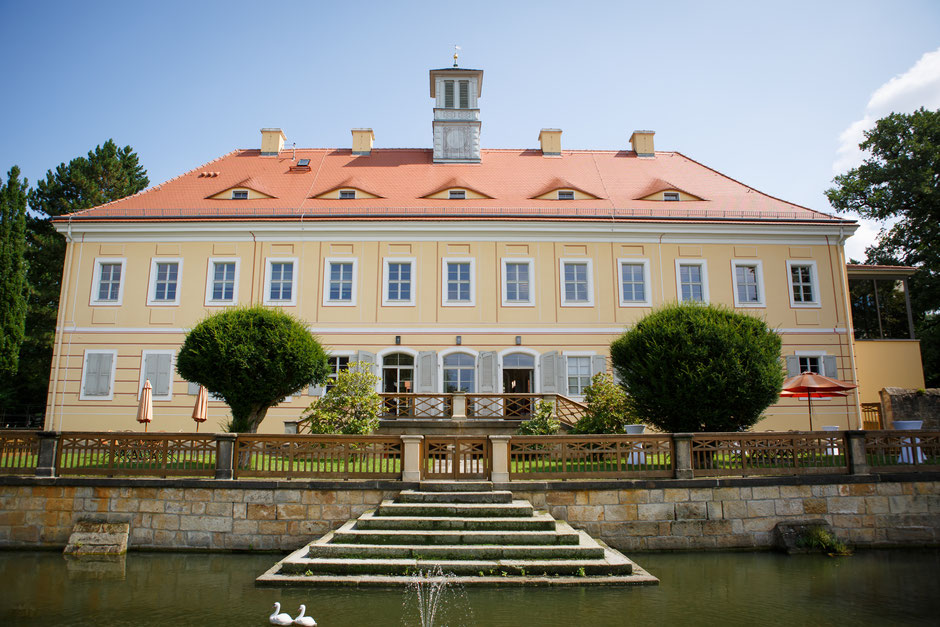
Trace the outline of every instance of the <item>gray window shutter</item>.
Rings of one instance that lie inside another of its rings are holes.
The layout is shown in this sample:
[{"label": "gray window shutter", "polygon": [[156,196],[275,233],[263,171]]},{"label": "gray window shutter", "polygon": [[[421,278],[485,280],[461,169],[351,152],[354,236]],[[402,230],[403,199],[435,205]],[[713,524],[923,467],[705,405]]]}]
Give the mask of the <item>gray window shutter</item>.
[{"label": "gray window shutter", "polygon": [[110,379],[113,355],[109,353],[95,353],[88,355],[86,366],[85,389],[85,395],[92,396],[105,396],[109,394],[110,388]]},{"label": "gray window shutter", "polygon": [[542,354],[540,358],[541,374],[541,392],[547,394],[560,392],[557,387],[558,373],[562,366],[563,357],[556,351],[552,351],[547,353]]},{"label": "gray window shutter", "polygon": [[375,353],[364,351],[358,351],[356,355],[356,361],[360,362],[364,362],[370,364],[371,372],[375,372],[376,358]]},{"label": "gray window shutter", "polygon": [[823,375],[829,377],[834,378],[838,378],[837,360],[836,356],[822,356],[823,365]]},{"label": "gray window shutter", "polygon": [[437,392],[438,372],[437,353],[434,351],[423,351],[418,353],[417,364],[417,370],[416,393],[432,394]]},{"label": "gray window shutter", "polygon": [[559,354],[556,359],[555,386],[555,392],[564,396],[568,396],[568,364],[567,357],[561,354]]},{"label": "gray window shutter", "polygon": [[494,352],[481,352],[478,361],[478,368],[479,392],[485,394],[494,393],[498,393],[499,387],[497,379],[498,374],[497,361],[497,354]]},{"label": "gray window shutter", "polygon": [[152,392],[154,396],[166,396],[170,393],[171,371],[171,355],[165,354],[147,354],[144,360],[144,379],[150,381],[152,388]]},{"label": "gray window shutter", "polygon": [[797,356],[787,356],[786,358],[787,376],[790,377],[796,376],[800,374],[799,357]]},{"label": "gray window shutter", "polygon": [[599,373],[607,373],[607,358],[603,355],[593,355],[591,359],[592,376]]},{"label": "gray window shutter", "polygon": [[308,394],[311,396],[323,396],[325,393],[325,385],[310,385],[308,388]]},{"label": "gray window shutter", "polygon": [[197,395],[199,390],[200,384],[192,382],[187,382],[187,395]]}]

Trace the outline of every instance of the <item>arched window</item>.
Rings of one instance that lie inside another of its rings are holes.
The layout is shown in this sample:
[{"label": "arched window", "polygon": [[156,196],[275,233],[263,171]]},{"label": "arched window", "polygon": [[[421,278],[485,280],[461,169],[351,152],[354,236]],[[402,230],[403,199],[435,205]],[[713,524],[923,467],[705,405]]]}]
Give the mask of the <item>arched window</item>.
[{"label": "arched window", "polygon": [[506,355],[503,360],[503,368],[518,368],[533,369],[535,366],[535,360],[533,356],[525,353],[511,353],[513,354]]},{"label": "arched window", "polygon": [[452,393],[460,391],[471,393],[475,392],[475,360],[473,356],[465,353],[453,353],[443,357],[444,393]]},{"label": "arched window", "polygon": [[414,377],[414,357],[404,353],[394,353],[384,356],[382,369],[383,373],[383,391],[386,393],[410,393],[414,391],[413,385]]}]

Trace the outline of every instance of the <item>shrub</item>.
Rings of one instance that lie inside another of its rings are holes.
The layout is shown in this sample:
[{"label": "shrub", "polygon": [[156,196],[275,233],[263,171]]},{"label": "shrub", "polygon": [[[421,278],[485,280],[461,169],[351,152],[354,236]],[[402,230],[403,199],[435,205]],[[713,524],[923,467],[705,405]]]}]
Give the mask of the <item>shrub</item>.
[{"label": "shrub", "polygon": [[315,434],[336,434],[359,435],[370,434],[380,426],[378,417],[382,407],[381,396],[374,390],[379,378],[370,372],[371,365],[365,362],[349,363],[349,368],[338,373],[335,383],[322,398],[315,400],[304,413],[299,424],[299,430],[305,430]]},{"label": "shrub", "polygon": [[516,432],[520,435],[554,435],[559,432],[561,425],[560,421],[554,416],[554,408],[553,403],[544,401],[540,399],[536,403],[535,412],[531,418],[522,422]]},{"label": "shrub", "polygon": [[597,373],[592,377],[590,385],[584,389],[586,409],[585,414],[576,424],[573,430],[575,433],[590,434],[620,434],[625,433],[624,425],[635,424],[640,421],[631,414],[627,400],[627,395],[621,387],[615,383],[611,375],[606,373]]},{"label": "shrub", "polygon": [[209,316],[195,326],[187,335],[177,357],[177,372],[186,380],[203,385],[213,394],[222,398],[230,407],[232,414],[232,432],[256,432],[270,407],[311,384],[322,382],[326,378],[328,366],[324,350],[302,322],[283,312],[255,306],[229,309]]},{"label": "shrub", "polygon": [[667,306],[644,317],[634,327],[611,344],[612,363],[629,394],[630,409],[641,421],[668,432],[737,431],[751,427],[760,419],[764,410],[778,399],[784,377],[780,356],[781,339],[762,320],[721,307],[692,304],[679,304]]}]

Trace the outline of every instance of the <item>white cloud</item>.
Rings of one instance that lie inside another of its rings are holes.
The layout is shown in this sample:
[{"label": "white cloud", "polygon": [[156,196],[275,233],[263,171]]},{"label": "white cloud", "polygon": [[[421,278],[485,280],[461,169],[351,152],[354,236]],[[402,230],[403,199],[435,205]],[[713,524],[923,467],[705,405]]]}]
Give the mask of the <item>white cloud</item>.
[{"label": "white cloud", "polygon": [[[867,103],[863,117],[850,124],[839,136],[839,145],[832,169],[835,174],[840,174],[861,164],[865,156],[857,147],[864,138],[863,132],[873,127],[877,120],[893,112],[909,113],[923,106],[929,109],[940,109],[940,48],[934,51],[926,53],[907,71],[890,79],[876,90]],[[853,236],[847,240],[845,247],[846,259],[865,260],[865,248],[875,242],[882,226],[879,222],[862,218],[852,214],[844,214],[859,219],[860,226]],[[889,221],[884,227],[889,228],[895,221]]]},{"label": "white cloud", "polygon": [[940,48],[934,51],[926,53],[907,71],[892,78],[875,91],[867,104],[863,117],[849,125],[839,136],[839,146],[833,166],[833,172],[837,174],[842,173],[862,163],[864,156],[857,146],[864,139],[863,132],[873,127],[877,120],[892,112],[909,113],[922,106],[931,109],[940,108]]}]

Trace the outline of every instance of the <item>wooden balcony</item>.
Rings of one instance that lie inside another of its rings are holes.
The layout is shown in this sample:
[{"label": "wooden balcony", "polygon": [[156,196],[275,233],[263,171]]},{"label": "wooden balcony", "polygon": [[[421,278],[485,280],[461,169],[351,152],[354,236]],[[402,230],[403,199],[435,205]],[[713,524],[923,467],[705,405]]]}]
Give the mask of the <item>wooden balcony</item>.
[{"label": "wooden balcony", "polygon": [[564,424],[572,426],[583,416],[586,406],[560,394],[443,394],[385,393],[381,395],[383,402],[382,420],[414,419],[448,421],[470,421],[497,420],[517,422],[531,418],[535,412],[537,401],[541,400],[552,403],[556,417]]}]

